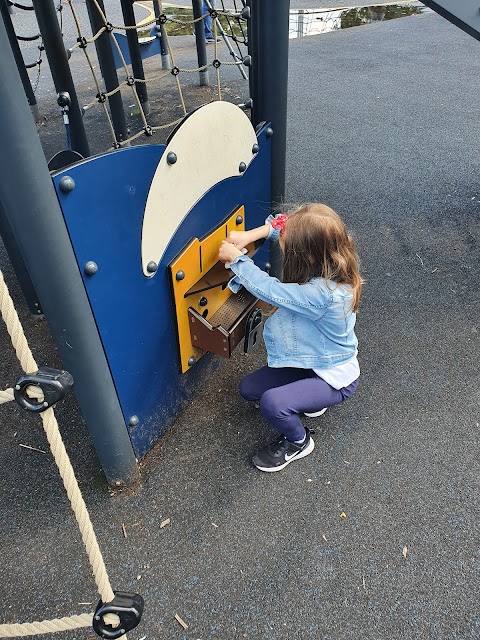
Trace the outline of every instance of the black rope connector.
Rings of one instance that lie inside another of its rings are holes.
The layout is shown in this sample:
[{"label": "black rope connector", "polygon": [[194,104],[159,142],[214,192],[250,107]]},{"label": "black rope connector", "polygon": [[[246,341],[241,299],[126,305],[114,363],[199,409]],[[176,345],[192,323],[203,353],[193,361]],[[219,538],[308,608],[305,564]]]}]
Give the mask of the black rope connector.
[{"label": "black rope connector", "polygon": [[111,32],[112,32],[114,28],[112,24],[113,23],[107,22],[104,25],[106,31],[110,33]]},{"label": "black rope connector", "polygon": [[101,104],[105,103],[107,98],[106,97],[105,93],[97,93],[96,96],[97,99],[100,104]]},{"label": "black rope connector", "polygon": [[151,126],[149,125],[148,125],[144,127],[144,132],[147,137],[153,136],[153,131]]},{"label": "black rope connector", "polygon": [[[96,634],[101,638],[114,639],[119,638],[136,627],[140,622],[144,608],[144,601],[141,595],[115,591],[113,601],[104,604],[101,599],[98,604],[93,617],[93,628]],[[114,628],[110,625],[105,624],[103,617],[107,614],[114,614],[119,617],[120,623],[118,627]]]},{"label": "black rope connector", "polygon": [[166,24],[166,23],[168,20],[167,16],[163,13],[158,17],[158,23],[162,25]]},{"label": "black rope connector", "polygon": [[79,42],[79,47],[83,49],[86,49],[87,47],[87,39],[83,36],[79,36],[77,39],[78,44]]},{"label": "black rope connector", "polygon": [[211,18],[214,19],[218,18],[218,13],[215,9],[211,8],[210,10],[209,8],[209,13]]},{"label": "black rope connector", "polygon": [[176,76],[180,73],[180,69],[178,67],[174,66],[173,68],[172,66],[171,73],[172,75]]},{"label": "black rope connector", "polygon": [[[16,401],[22,408],[35,413],[41,413],[63,398],[73,386],[73,378],[69,372],[41,366],[36,373],[21,376],[14,387],[14,397]],[[28,386],[37,386],[43,391],[44,399],[42,402],[30,397],[27,393]]]},{"label": "black rope connector", "polygon": [[135,78],[132,76],[128,76],[126,79],[126,84],[129,86],[134,86],[135,84]]},{"label": "black rope connector", "polygon": [[214,59],[212,63],[213,67],[216,69],[220,68],[221,64],[220,60],[216,59]]},{"label": "black rope connector", "polygon": [[120,142],[116,141],[115,141],[113,145],[113,149],[118,149],[122,148],[122,144]]}]

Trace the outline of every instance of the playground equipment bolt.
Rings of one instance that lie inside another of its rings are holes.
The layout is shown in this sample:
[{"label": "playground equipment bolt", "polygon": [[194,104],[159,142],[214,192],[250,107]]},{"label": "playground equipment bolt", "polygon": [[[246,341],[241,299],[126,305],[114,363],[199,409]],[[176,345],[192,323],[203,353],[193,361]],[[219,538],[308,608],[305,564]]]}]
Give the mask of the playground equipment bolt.
[{"label": "playground equipment bolt", "polygon": [[130,417],[129,422],[129,426],[134,427],[138,425],[139,421],[139,419],[137,415],[134,415]]},{"label": "playground equipment bolt", "polygon": [[260,148],[258,144],[254,144],[252,147],[252,154],[257,154],[259,152]]},{"label": "playground equipment bolt", "polygon": [[65,176],[61,178],[59,185],[60,190],[64,193],[68,193],[72,191],[75,187],[75,181],[69,176]]},{"label": "playground equipment bolt", "polygon": [[243,162],[242,161],[239,165],[239,172],[242,173],[246,171],[247,165]]},{"label": "playground equipment bolt", "polygon": [[96,274],[98,270],[98,265],[93,261],[89,261],[85,264],[84,269],[84,273],[87,275],[91,275],[89,276]]},{"label": "playground equipment bolt", "polygon": [[245,100],[245,102],[238,104],[238,107],[244,110],[251,109],[252,109],[253,105],[253,100],[250,98],[249,98]]},{"label": "playground equipment bolt", "polygon": [[266,137],[269,138],[273,136],[273,129],[270,127],[269,126],[266,130]]},{"label": "playground equipment bolt", "polygon": [[251,16],[251,11],[249,6],[245,6],[247,7],[244,7],[241,13],[241,17],[245,19],[249,19]]},{"label": "playground equipment bolt", "polygon": [[183,280],[185,278],[185,274],[184,271],[180,270],[176,272],[176,280],[179,281]]},{"label": "playground equipment bolt", "polygon": [[240,215],[237,216],[235,221],[236,225],[240,225],[243,221],[243,217]]},{"label": "playground equipment bolt", "polygon": [[193,356],[191,356],[188,361],[188,366],[193,366],[196,362],[196,358]]},{"label": "playground equipment bolt", "polygon": [[153,261],[150,261],[147,265],[147,267],[146,268],[148,273],[155,273],[158,268],[158,264]]},{"label": "playground equipment bolt", "polygon": [[71,105],[71,101],[69,93],[65,91],[61,91],[63,92],[58,93],[57,99],[57,103],[61,108],[70,107]]},{"label": "playground equipment bolt", "polygon": [[176,163],[177,161],[177,155],[172,151],[167,154],[167,163],[170,165],[172,165]]},{"label": "playground equipment bolt", "polygon": [[203,307],[207,305],[208,303],[208,301],[206,297],[202,296],[199,301],[199,306]]},{"label": "playground equipment bolt", "polygon": [[242,61],[244,65],[244,66],[248,67],[251,66],[252,62],[252,59],[250,55],[248,55],[244,57]]}]

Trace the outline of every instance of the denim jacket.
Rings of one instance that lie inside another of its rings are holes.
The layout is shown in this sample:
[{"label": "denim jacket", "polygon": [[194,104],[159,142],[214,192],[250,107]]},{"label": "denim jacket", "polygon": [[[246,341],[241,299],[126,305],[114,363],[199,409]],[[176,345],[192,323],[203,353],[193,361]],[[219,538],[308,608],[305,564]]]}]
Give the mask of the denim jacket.
[{"label": "denim jacket", "polygon": [[254,264],[252,260],[246,256],[240,256],[229,266],[236,275],[229,281],[229,288],[235,293],[243,286],[255,296],[279,308],[266,322],[263,334],[268,356],[268,366],[273,367],[287,367],[320,369],[330,367],[347,362],[355,356],[358,342],[354,330],[356,315],[351,309],[353,297],[349,288],[321,278],[314,278],[305,284],[283,283],[276,278],[270,276]]}]

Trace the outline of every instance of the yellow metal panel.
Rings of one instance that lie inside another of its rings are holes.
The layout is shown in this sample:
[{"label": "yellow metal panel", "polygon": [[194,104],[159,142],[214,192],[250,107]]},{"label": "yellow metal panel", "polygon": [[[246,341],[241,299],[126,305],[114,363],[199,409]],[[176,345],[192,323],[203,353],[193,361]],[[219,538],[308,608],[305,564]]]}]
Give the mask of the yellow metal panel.
[{"label": "yellow metal panel", "polygon": [[[209,290],[185,297],[186,293],[218,262],[218,252],[222,240],[226,239],[231,230],[245,230],[245,214],[244,209],[242,205],[232,213],[227,220],[210,234],[201,240],[195,238],[171,264],[170,269],[174,298],[180,354],[181,370],[184,374],[190,367],[188,360],[193,356],[197,361],[205,352],[201,349],[193,346],[191,342],[188,312],[190,306],[205,318],[211,317],[226,301],[232,293],[227,287],[218,286]],[[181,280],[176,280],[176,273],[183,270],[185,277]],[[201,298],[206,298],[208,302],[205,306],[200,306],[199,302]],[[243,219],[240,224],[236,224],[236,218],[240,215]]]}]

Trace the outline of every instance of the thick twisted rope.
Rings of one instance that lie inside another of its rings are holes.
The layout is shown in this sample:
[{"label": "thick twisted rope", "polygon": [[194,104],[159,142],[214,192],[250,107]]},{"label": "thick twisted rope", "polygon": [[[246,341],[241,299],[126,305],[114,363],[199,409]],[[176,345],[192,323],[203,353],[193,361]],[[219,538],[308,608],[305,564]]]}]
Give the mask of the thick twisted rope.
[{"label": "thick twisted rope", "polygon": [[92,618],[92,614],[84,614],[82,615],[62,618],[48,621],[37,622],[18,624],[8,624],[0,625],[0,638],[7,638],[22,637],[46,633],[50,633],[62,631],[67,631],[91,626]]},{"label": "thick twisted rope", "polygon": [[[104,603],[113,601],[114,595],[86,506],[82,496],[71,464],[60,434],[57,421],[52,407],[41,413],[44,430],[76,518],[101,598]],[[38,367],[29,347],[2,273],[0,270],[0,311],[18,358],[23,369],[26,373],[38,371]],[[86,626],[90,626],[92,622],[92,615],[85,614],[81,616],[75,616],[70,619],[75,626],[65,626],[67,618],[49,621],[11,625],[0,625],[0,638],[25,636],[35,634],[64,630]],[[109,614],[103,618],[107,624],[118,627],[119,621],[118,617]],[[10,390],[1,393],[7,395]],[[15,632],[13,636],[8,634]]]}]

